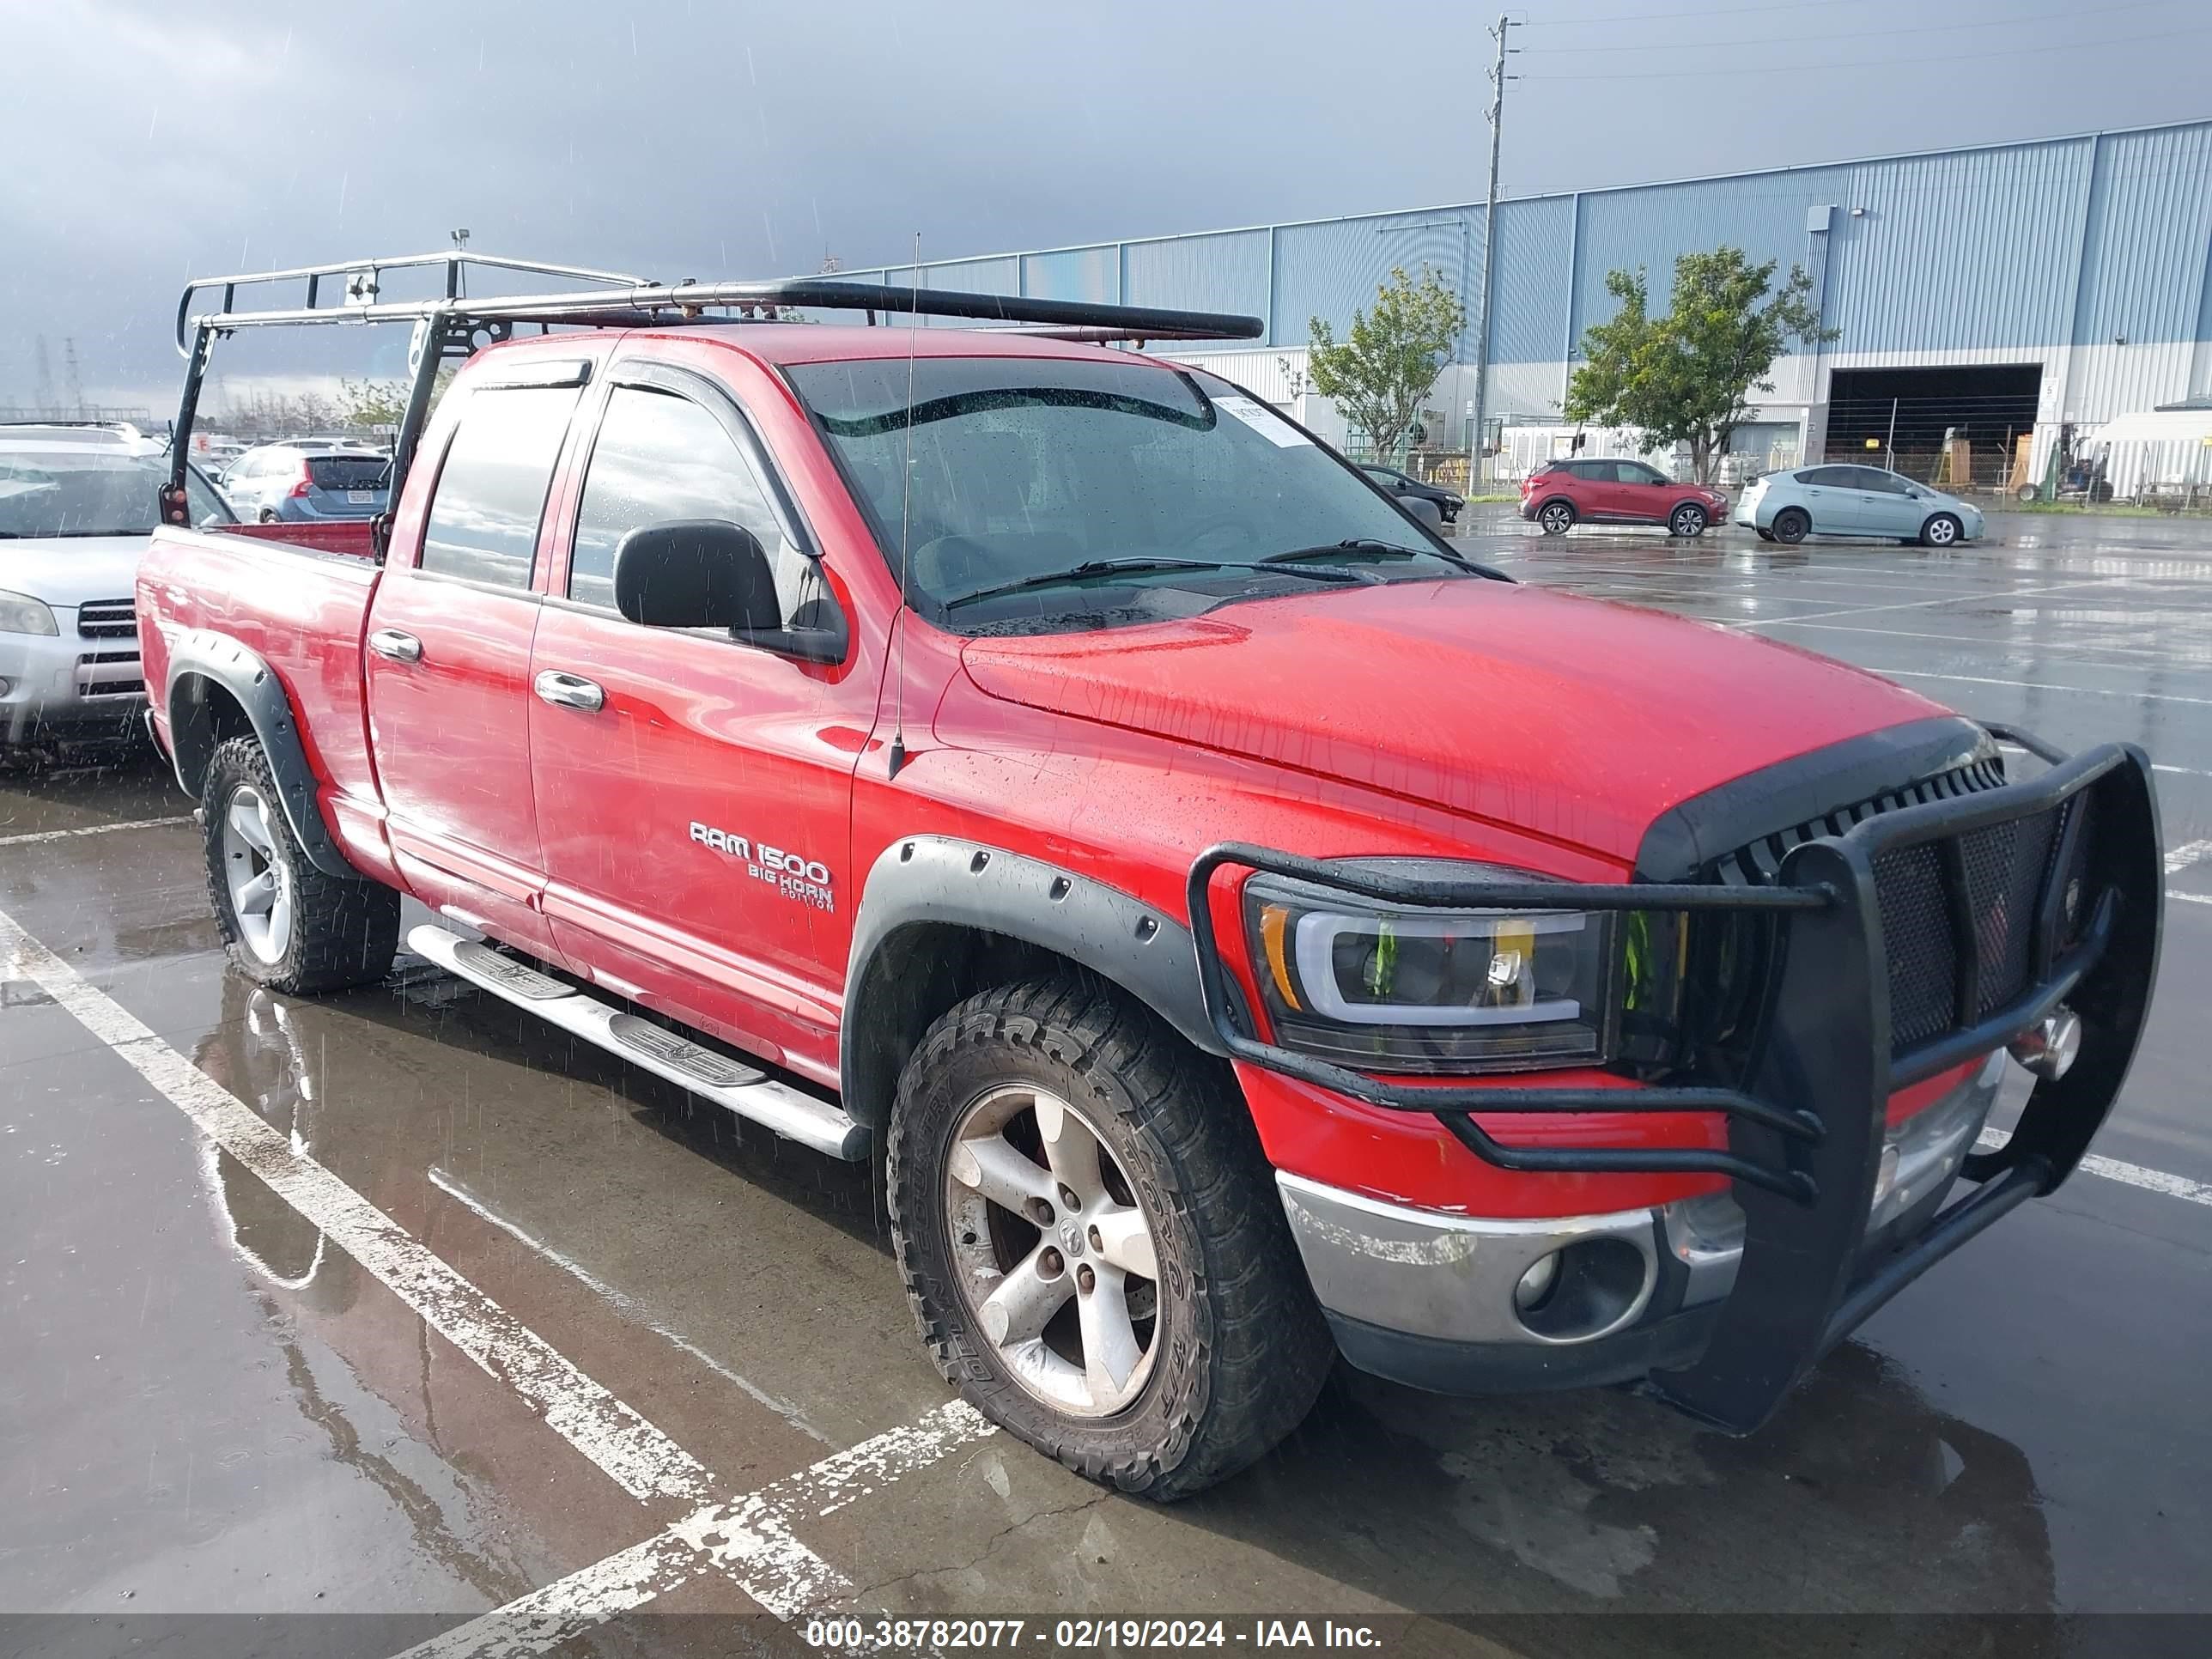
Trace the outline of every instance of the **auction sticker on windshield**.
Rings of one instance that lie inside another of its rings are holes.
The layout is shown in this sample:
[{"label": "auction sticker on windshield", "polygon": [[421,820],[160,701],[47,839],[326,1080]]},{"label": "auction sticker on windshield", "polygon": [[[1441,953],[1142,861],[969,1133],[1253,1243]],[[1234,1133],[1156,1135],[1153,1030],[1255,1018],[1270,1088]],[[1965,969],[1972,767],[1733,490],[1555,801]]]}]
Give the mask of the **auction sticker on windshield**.
[{"label": "auction sticker on windshield", "polygon": [[1265,404],[1248,396],[1222,396],[1213,399],[1217,407],[1231,415],[1278,446],[1286,447],[1308,445],[1312,441],[1306,434]]}]

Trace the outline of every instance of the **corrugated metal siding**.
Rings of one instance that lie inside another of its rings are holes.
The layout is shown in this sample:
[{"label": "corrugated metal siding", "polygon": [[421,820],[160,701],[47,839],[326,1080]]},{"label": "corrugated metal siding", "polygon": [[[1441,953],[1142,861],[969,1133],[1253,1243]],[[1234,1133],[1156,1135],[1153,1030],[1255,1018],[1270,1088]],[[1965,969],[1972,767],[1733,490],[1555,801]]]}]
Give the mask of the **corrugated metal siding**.
[{"label": "corrugated metal siding", "polygon": [[1584,193],[1574,295],[1577,333],[1612,316],[1619,306],[1604,287],[1609,270],[1645,269],[1655,313],[1666,309],[1675,260],[1685,252],[1709,251],[1723,243],[1741,247],[1754,262],[1778,261],[1779,276],[1808,258],[1807,209],[1844,200],[1847,168],[1814,168],[1786,173]]},{"label": "corrugated metal siding", "polygon": [[[1540,198],[1504,203],[1498,207],[1497,263],[1492,284],[1492,362],[1495,364],[1553,364],[1559,360],[1565,336],[1573,282],[1570,262],[1575,206],[1571,198]],[[1468,357],[1473,358],[1473,335],[1480,313],[1479,294],[1470,294]],[[1480,221],[1474,246],[1480,248]],[[1556,401],[1556,386],[1545,405]]]},{"label": "corrugated metal siding", "polygon": [[[1192,365],[1228,380],[1271,404],[1288,404],[1291,383],[1282,365],[1286,354],[1278,350],[1216,351],[1178,348],[1172,342],[1148,347],[1146,355]],[[1304,352],[1291,353],[1293,368],[1303,367]]]},{"label": "corrugated metal siding", "polygon": [[1832,351],[1965,349],[2069,338],[2073,282],[2094,151],[2093,141],[2066,141],[1851,167],[1831,234],[1828,321],[1843,331]]},{"label": "corrugated metal siding", "polygon": [[1120,301],[1119,244],[1106,244],[1098,246],[1022,255],[1026,292],[1032,296],[1114,304]]},{"label": "corrugated metal siding", "polygon": [[1366,310],[1395,267],[1417,276],[1425,264],[1435,269],[1443,283],[1473,306],[1470,257],[1480,242],[1480,209],[1449,208],[1428,212],[1373,216],[1283,227],[1276,232],[1274,311],[1270,343],[1303,347],[1310,342],[1309,319],[1318,315],[1341,337],[1354,310]]},{"label": "corrugated metal siding", "polygon": [[925,264],[925,286],[936,289],[1011,295],[1019,293],[1019,257],[1012,255],[997,258]]},{"label": "corrugated metal siding", "polygon": [[1267,231],[1260,230],[1127,244],[1122,258],[1127,285],[1124,300],[1127,304],[1231,313],[1266,318],[1268,307],[1270,240]]},{"label": "corrugated metal siding", "polygon": [[2088,250],[2073,339],[2079,344],[2104,344],[2123,337],[2131,343],[2195,340],[2203,326],[2209,250],[2212,250],[2212,126],[2115,135],[2101,141],[2089,225]]}]

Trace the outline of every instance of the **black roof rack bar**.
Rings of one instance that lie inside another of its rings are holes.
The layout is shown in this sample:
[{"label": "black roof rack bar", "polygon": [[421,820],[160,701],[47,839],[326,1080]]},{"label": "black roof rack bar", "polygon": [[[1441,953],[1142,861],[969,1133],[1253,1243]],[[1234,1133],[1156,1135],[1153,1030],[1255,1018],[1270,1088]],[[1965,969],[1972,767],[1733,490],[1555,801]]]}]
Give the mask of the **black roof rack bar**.
[{"label": "black roof rack bar", "polygon": [[[222,331],[241,328],[416,320],[438,316],[495,321],[568,322],[592,325],[651,325],[672,319],[691,320],[708,310],[790,307],[921,315],[996,323],[1109,331],[1118,339],[1237,339],[1261,337],[1266,325],[1259,317],[811,279],[667,285],[642,283],[533,295],[357,301],[264,311],[232,311],[235,286],[266,277],[201,279],[188,289],[179,311],[179,343],[189,352],[188,330],[195,325]],[[224,289],[225,309],[195,316],[189,310],[193,293],[212,287]],[[368,265],[331,267],[321,275],[360,271]],[[504,269],[529,269],[515,262],[504,262]]]},{"label": "black roof rack bar", "polygon": [[[190,355],[191,308],[196,294],[212,289],[222,290],[222,313],[231,313],[240,288],[283,282],[305,282],[306,295],[305,321],[358,320],[372,306],[384,271],[439,267],[444,272],[444,296],[447,301],[461,300],[468,269],[510,271],[608,285],[633,286],[647,280],[632,274],[450,251],[361,259],[270,270],[196,278],[187,284],[179,303],[175,340],[181,354]],[[337,304],[321,304],[321,279],[333,276],[347,278],[346,297]],[[408,314],[419,316],[436,301],[425,301],[410,305]]]}]

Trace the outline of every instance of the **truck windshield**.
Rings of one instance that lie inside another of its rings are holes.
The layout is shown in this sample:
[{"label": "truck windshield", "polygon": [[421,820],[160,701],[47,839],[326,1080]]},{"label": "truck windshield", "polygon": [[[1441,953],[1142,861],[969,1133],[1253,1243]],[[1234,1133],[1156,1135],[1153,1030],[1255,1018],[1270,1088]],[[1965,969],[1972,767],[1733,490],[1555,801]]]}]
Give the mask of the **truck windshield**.
[{"label": "truck windshield", "polygon": [[[1354,472],[1269,407],[1212,375],[1137,357],[1125,364],[1078,358],[931,356],[793,365],[786,373],[818,422],[896,570],[904,538],[909,598],[924,610],[970,626],[1015,616],[1092,609],[1131,621],[1131,590],[1200,587],[1213,604],[1229,592],[1304,591],[1322,584],[1250,567],[1285,553],[1354,566],[1378,579],[1448,574],[1468,569]],[[901,489],[908,453],[911,372],[911,490]],[[1068,572],[1066,586],[1040,580]]]},{"label": "truck windshield", "polygon": [[[158,491],[169,477],[167,459],[150,455],[46,444],[10,445],[0,439],[0,539],[82,538],[151,533],[158,520]],[[192,520],[195,525],[234,522],[234,517],[197,471],[187,471],[186,488]]]}]

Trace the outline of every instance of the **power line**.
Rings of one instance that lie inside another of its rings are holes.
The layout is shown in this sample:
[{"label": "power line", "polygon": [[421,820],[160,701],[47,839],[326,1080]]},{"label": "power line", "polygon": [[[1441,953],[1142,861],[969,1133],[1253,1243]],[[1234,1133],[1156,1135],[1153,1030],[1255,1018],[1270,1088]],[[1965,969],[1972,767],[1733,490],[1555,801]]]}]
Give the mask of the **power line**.
[{"label": "power line", "polygon": [[[1818,6],[1847,3],[1847,0],[1784,0],[1781,3],[1717,9],[1705,7],[1692,10],[1656,13],[1640,12],[1617,13],[1569,19],[1518,19],[1516,26],[1525,27],[1581,27],[1597,25],[1677,20],[1685,18],[1708,19],[1784,11],[1800,11]],[[1863,0],[1849,0],[1850,3],[1863,3]]]},{"label": "power line", "polygon": [[[2178,3],[2180,0],[2123,0],[2118,3],[2087,11],[2073,7],[2010,15],[2000,20],[1982,19],[1967,21],[1887,28],[1876,32],[1865,28],[1823,34],[1729,39],[1724,43],[1729,49],[1770,45],[1791,46],[1826,41],[1903,38],[1932,33],[1977,30],[2059,19],[2082,22],[2113,14]],[[1534,49],[1546,57],[1599,53],[1647,53],[1661,50],[1712,52],[1714,42],[1700,40],[1601,46],[1543,46]]]},{"label": "power line", "polygon": [[[2039,46],[1947,54],[1942,57],[1893,57],[1861,59],[1825,59],[1811,63],[1756,65],[1760,74],[1787,74],[1832,70],[1877,67],[1897,68],[1912,64],[1946,68],[1965,62],[2060,52],[2077,52],[2155,42],[2168,43],[2179,35],[2203,33],[2212,27],[2208,24],[2183,26],[2156,33],[2087,41],[2078,40]],[[1558,83],[1631,79],[1674,79],[1722,74],[1741,75],[1742,67],[1733,63],[1723,63],[1699,69],[1645,72],[1522,76],[1522,80]]]}]

